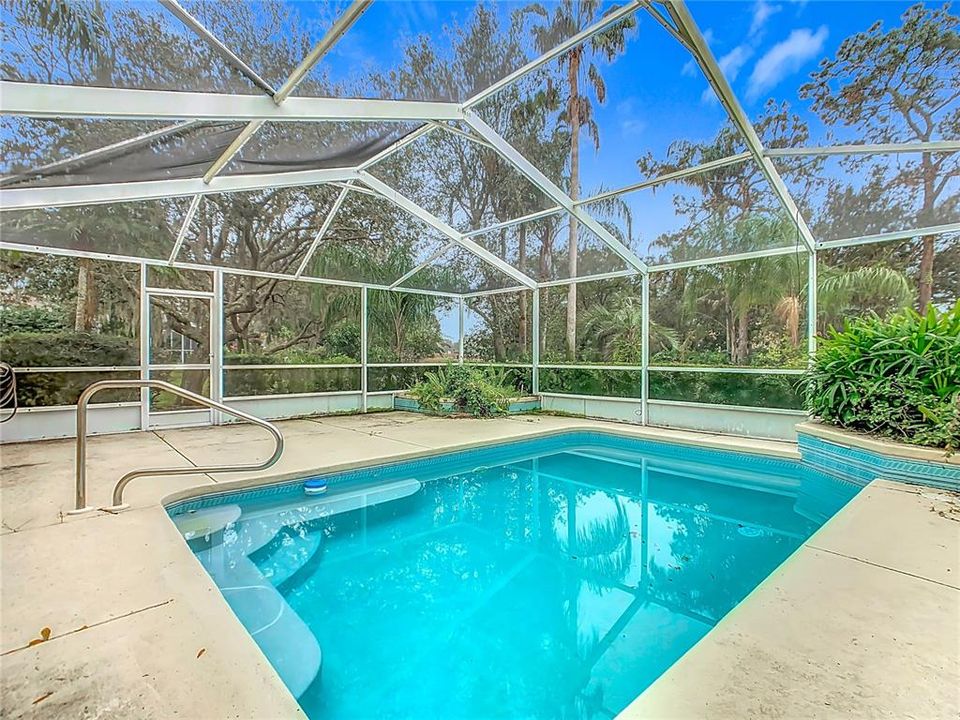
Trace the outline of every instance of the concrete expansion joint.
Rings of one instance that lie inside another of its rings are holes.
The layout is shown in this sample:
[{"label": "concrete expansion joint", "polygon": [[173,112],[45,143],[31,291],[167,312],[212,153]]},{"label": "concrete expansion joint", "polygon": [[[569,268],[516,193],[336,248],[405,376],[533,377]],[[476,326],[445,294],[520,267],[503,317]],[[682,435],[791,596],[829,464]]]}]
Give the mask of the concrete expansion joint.
[{"label": "concrete expansion joint", "polygon": [[26,644],[0,653],[0,657],[5,657],[24,650],[41,645],[91,629],[98,627],[170,604],[175,600],[171,598],[166,600],[113,617],[90,624],[85,624],[77,628],[58,634],[53,634],[47,626],[38,631],[40,637],[30,641]]},{"label": "concrete expansion joint", "polygon": [[891,567],[854,556],[842,553],[809,543],[805,543],[805,547],[830,554],[898,574],[903,575],[951,589],[960,591],[960,585],[946,583],[920,575]]}]

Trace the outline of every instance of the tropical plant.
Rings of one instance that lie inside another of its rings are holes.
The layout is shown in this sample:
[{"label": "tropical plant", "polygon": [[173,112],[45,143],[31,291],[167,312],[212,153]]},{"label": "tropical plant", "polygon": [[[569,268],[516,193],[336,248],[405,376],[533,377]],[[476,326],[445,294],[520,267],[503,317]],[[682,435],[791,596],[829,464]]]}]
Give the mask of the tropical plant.
[{"label": "tropical plant", "polygon": [[[619,363],[639,364],[642,360],[643,315],[641,298],[629,295],[617,295],[611,305],[601,304],[590,308],[585,315],[583,326],[584,334],[595,337],[600,346],[603,359]],[[677,331],[649,322],[649,333],[652,352],[674,348],[678,341]]]},{"label": "tropical plant", "polygon": [[941,312],[930,306],[924,315],[907,308],[883,320],[875,314],[848,322],[842,330],[830,329],[819,345],[813,363],[804,380],[806,408],[824,422],[849,429],[873,433],[909,443],[955,449],[960,446],[960,307],[960,302]]},{"label": "tropical plant", "polygon": [[822,323],[842,328],[843,319],[853,314],[861,314],[864,308],[879,309],[881,315],[910,306],[916,295],[913,287],[904,273],[896,269],[882,265],[873,265],[844,270],[827,267],[818,279],[818,305]]},{"label": "tropical plant", "polygon": [[417,399],[421,406],[429,411],[437,413],[441,412],[445,403],[452,403],[457,412],[469,413],[477,417],[488,417],[507,413],[510,399],[517,396],[517,392],[504,374],[496,368],[482,368],[453,364],[449,364],[437,370],[425,373],[423,380],[410,388],[409,393]]}]

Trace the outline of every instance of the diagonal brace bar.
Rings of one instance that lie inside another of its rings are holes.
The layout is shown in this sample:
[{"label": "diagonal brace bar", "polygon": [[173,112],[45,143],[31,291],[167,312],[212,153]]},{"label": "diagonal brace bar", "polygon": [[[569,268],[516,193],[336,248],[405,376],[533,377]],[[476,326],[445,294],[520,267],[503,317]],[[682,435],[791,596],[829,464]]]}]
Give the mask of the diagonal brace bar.
[{"label": "diagonal brace bar", "polygon": [[573,200],[489,126],[473,110],[465,110],[465,120],[471,128],[492,145],[493,149],[497,152],[531,182],[555,202],[576,218],[586,227],[594,233],[631,267],[641,271],[646,271],[647,266],[637,255],[610,233],[607,229],[584,210],[576,205]]},{"label": "diagonal brace bar", "polygon": [[425,210],[382,181],[365,171],[361,171],[358,175],[362,181],[386,199],[410,213],[497,269],[530,288],[536,287],[536,281],[507,263],[477,243],[462,234],[440,219]]}]

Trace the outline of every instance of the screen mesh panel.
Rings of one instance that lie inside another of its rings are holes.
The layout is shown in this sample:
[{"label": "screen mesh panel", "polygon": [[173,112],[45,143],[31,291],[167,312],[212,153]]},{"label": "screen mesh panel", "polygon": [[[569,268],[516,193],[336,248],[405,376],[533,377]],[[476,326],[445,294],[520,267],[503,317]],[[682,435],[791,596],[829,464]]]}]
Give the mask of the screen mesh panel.
[{"label": "screen mesh panel", "polygon": [[448,242],[447,238],[385,199],[354,191],[349,193],[320,242],[305,271],[305,276],[389,285],[430,257]]},{"label": "screen mesh panel", "polygon": [[849,155],[779,158],[773,160],[792,195],[801,207],[818,241],[829,241],[960,222],[960,153],[902,153],[898,154]]},{"label": "screen mesh panel", "polygon": [[583,204],[583,208],[603,221],[620,240],[654,264],[712,258],[750,251],[795,246],[802,243],[797,226],[788,214],[757,163],[750,160],[688,176],[681,179]]},{"label": "screen mesh panel", "polygon": [[336,188],[325,186],[300,188],[276,188],[255,191],[206,195],[201,200],[185,236],[178,260],[226,267],[276,273],[294,273],[306,255],[338,192]]},{"label": "screen mesh panel", "polygon": [[366,161],[416,129],[419,125],[410,123],[310,122],[270,122],[263,125],[223,170],[223,174],[248,174],[328,168],[354,167]]},{"label": "screen mesh panel", "polygon": [[[13,179],[7,185],[11,187],[45,187],[195,178],[202,177],[212,164],[227,148],[243,127],[243,123],[207,123],[194,124],[174,130],[150,141],[113,150],[88,159],[81,159],[48,169],[26,174],[20,179]],[[110,124],[109,131],[120,130],[121,123]],[[84,129],[83,122],[67,135]],[[70,142],[66,138],[60,142]]]},{"label": "screen mesh panel", "polygon": [[[201,91],[258,94],[263,92],[213,50],[209,44],[158,3],[128,2],[103,2],[39,3],[26,0],[13,0],[0,6],[3,38],[1,68],[4,80],[139,89]],[[255,12],[256,4],[228,3],[239,11]]]},{"label": "screen mesh panel", "polygon": [[[436,129],[371,167],[371,173],[414,202],[457,229],[464,231],[475,230],[553,206],[551,200],[521,174],[506,160],[491,149],[462,136],[446,130]],[[455,128],[464,131],[465,125]]]},{"label": "screen mesh panel", "polygon": [[[514,0],[499,0],[495,3],[457,0],[445,0],[437,2],[374,2],[310,75],[317,83],[303,85],[297,92],[305,95],[313,93],[317,87],[331,86],[340,96],[462,102],[482,91],[578,32],[618,5],[610,2],[531,3]],[[396,39],[384,43],[385,37]]]},{"label": "screen mesh panel", "polygon": [[189,202],[188,198],[173,199],[19,211],[7,211],[0,213],[0,235],[5,242],[61,249],[122,255],[138,258],[166,259],[174,248],[176,236],[185,216]]},{"label": "screen mesh panel", "polygon": [[[627,263],[596,235],[577,220],[573,219],[564,212],[552,216],[511,226],[474,236],[473,240],[539,282],[586,276],[629,269]],[[571,230],[575,239],[576,254],[571,263]]]}]

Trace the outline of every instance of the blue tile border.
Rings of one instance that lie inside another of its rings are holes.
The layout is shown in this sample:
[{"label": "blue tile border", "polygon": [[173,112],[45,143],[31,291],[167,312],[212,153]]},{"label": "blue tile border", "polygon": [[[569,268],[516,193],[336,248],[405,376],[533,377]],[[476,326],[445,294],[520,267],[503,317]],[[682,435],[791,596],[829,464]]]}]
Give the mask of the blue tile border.
[{"label": "blue tile border", "polygon": [[803,463],[832,475],[867,482],[880,478],[912,484],[916,484],[957,491],[960,487],[960,466],[902,458],[828,441],[805,433],[798,432],[798,445]]},{"label": "blue tile border", "polygon": [[174,502],[166,506],[168,513],[174,515],[233,502],[247,502],[257,500],[281,500],[303,498],[302,484],[311,477],[324,477],[330,487],[350,485],[368,485],[415,476],[424,479],[467,472],[479,466],[507,464],[527,456],[553,453],[585,446],[632,451],[669,457],[679,460],[723,463],[724,458],[734,458],[759,471],[766,469],[783,474],[798,473],[802,467],[800,461],[756,454],[629,437],[609,432],[574,430],[542,437],[507,441],[459,451],[439,450],[434,454],[410,460],[398,460],[344,471],[325,473],[282,481],[256,488],[215,493]]}]

